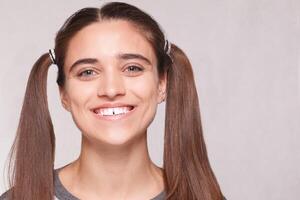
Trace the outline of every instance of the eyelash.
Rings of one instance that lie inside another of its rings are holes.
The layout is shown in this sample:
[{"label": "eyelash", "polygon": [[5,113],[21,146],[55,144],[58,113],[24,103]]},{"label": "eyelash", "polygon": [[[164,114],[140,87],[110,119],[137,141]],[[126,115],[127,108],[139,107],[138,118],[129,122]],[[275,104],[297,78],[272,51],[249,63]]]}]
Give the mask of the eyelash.
[{"label": "eyelash", "polygon": [[[128,66],[125,70],[125,71],[129,70],[129,71],[127,72],[131,73],[133,73],[137,72],[135,73],[142,72],[144,69],[143,68],[135,65],[132,65]],[[92,69],[87,69],[83,71],[78,74],[79,77],[83,77],[84,78],[89,77],[95,74],[96,72]],[[85,74],[88,72],[92,73],[94,74]],[[132,69],[130,70],[128,69]]]},{"label": "eyelash", "polygon": [[89,72],[95,73],[95,71],[91,69],[86,69],[88,70],[85,70],[79,73],[78,75],[79,77],[92,76],[90,75],[83,75],[84,73]]},{"label": "eyelash", "polygon": [[130,71],[129,72],[140,72],[144,70],[144,69],[138,66],[134,65],[131,65],[127,67],[126,70],[131,68],[132,69],[137,69],[137,71],[136,70]]}]

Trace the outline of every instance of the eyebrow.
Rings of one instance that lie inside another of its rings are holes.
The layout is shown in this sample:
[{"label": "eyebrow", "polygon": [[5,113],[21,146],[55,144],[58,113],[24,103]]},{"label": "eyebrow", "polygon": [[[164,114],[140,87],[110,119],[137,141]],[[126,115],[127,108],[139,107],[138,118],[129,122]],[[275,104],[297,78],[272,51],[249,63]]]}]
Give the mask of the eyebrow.
[{"label": "eyebrow", "polygon": [[118,58],[121,59],[125,60],[134,59],[139,59],[145,61],[147,64],[152,65],[152,64],[149,59],[144,56],[140,54],[128,53],[121,53],[123,54],[118,54]]},{"label": "eyebrow", "polygon": [[[123,60],[137,59],[145,61],[147,64],[152,65],[152,64],[149,59],[144,56],[140,54],[128,53],[121,53],[117,55],[117,58]],[[72,64],[69,71],[71,71],[77,66],[81,64],[94,64],[99,62],[98,59],[94,58],[83,58],[78,60]]]},{"label": "eyebrow", "polygon": [[80,59],[73,63],[71,66],[69,71],[70,71],[74,70],[72,69],[79,65],[82,64],[94,64],[98,62],[99,61],[95,58],[82,58],[84,59]]}]

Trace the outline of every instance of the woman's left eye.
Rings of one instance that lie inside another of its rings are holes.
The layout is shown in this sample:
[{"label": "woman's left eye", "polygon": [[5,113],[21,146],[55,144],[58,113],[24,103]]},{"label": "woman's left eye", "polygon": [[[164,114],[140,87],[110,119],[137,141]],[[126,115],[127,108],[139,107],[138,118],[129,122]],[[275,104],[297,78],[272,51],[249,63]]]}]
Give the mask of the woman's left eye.
[{"label": "woman's left eye", "polygon": [[127,67],[126,70],[126,71],[131,72],[138,72],[143,71],[143,68],[133,65],[131,65]]}]

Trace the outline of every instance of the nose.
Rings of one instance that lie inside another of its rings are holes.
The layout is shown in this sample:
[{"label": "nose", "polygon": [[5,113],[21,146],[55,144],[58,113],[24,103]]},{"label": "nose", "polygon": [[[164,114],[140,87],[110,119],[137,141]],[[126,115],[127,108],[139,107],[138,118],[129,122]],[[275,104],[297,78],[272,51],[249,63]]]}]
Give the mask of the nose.
[{"label": "nose", "polygon": [[126,92],[124,82],[121,74],[116,70],[110,70],[103,74],[103,76],[99,79],[101,79],[100,83],[98,87],[98,96],[101,97],[106,97],[110,99],[112,99],[116,98],[120,96],[124,96]]}]

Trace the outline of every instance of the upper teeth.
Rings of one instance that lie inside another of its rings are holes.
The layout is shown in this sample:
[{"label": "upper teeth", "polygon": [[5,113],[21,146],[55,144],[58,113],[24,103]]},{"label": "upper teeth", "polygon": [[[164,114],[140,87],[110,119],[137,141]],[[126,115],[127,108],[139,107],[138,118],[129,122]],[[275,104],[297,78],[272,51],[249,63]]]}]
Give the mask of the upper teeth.
[{"label": "upper teeth", "polygon": [[104,116],[116,115],[120,114],[124,114],[130,111],[130,107],[116,107],[114,108],[102,108],[95,110],[96,113],[101,115]]}]

